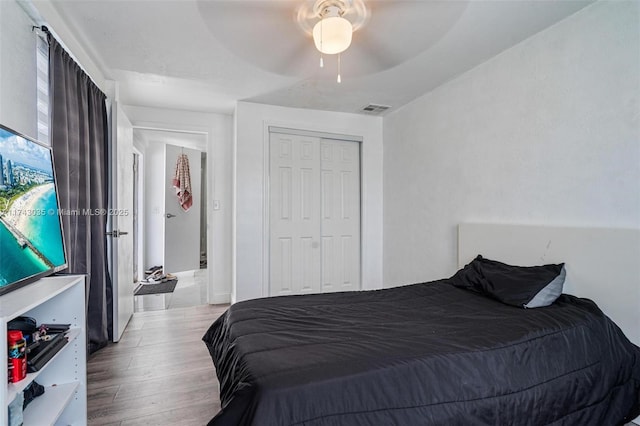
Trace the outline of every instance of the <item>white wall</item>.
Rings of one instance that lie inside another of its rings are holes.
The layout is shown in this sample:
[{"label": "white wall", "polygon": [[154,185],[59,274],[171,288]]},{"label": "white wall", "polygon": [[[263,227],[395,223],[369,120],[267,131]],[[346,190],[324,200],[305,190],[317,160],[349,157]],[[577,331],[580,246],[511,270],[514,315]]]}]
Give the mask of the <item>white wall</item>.
[{"label": "white wall", "polygon": [[363,140],[361,153],[362,171],[362,289],[376,289],[382,287],[382,129],[382,118],[363,115],[280,107],[239,101],[236,108],[235,121],[234,167],[235,210],[234,221],[235,234],[234,247],[234,286],[232,300],[239,301],[268,295],[265,277],[265,196],[265,149],[268,145],[268,125],[299,129],[362,136]]},{"label": "white wall", "polygon": [[68,26],[65,19],[60,15],[55,5],[56,0],[39,0],[34,2],[30,1],[21,2],[24,6],[37,25],[46,25],[60,43],[70,55],[91,78],[98,88],[99,88],[110,97],[114,96],[109,91],[109,84],[103,73],[106,68],[103,64],[99,62],[99,56],[94,52],[87,51],[82,43],[78,39],[73,29]]},{"label": "white wall", "polygon": [[456,269],[456,225],[462,222],[477,222],[640,228],[640,42],[639,3],[634,1],[597,2],[385,117],[384,122],[384,274],[386,286],[437,279],[452,275]]},{"label": "white wall", "polygon": [[[232,133],[233,117],[229,115],[171,110],[130,106],[123,106],[134,127],[200,132],[206,135],[207,141],[206,151],[207,155],[208,192],[207,207],[209,228],[208,233],[208,267],[209,295],[211,303],[228,303],[230,299],[232,276],[232,149],[233,142]],[[155,164],[165,164],[163,155],[156,159],[158,153],[154,150],[147,154],[148,146],[142,148],[138,142],[135,147],[142,150],[145,157],[145,169],[149,170]],[[213,200],[220,200],[220,210],[213,210]]]},{"label": "white wall", "polygon": [[37,138],[37,94],[36,41],[37,33],[31,29],[35,25],[47,24],[61,43],[91,77],[101,90],[105,91],[105,81],[104,76],[89,54],[83,50],[80,44],[61,18],[50,1],[37,1],[37,8],[30,2],[19,3],[14,0],[0,0],[0,123],[33,138]]},{"label": "white wall", "polygon": [[0,1],[0,123],[17,131],[33,138],[37,138],[37,133],[36,42],[37,35],[31,30],[34,23],[18,4],[14,1]]}]

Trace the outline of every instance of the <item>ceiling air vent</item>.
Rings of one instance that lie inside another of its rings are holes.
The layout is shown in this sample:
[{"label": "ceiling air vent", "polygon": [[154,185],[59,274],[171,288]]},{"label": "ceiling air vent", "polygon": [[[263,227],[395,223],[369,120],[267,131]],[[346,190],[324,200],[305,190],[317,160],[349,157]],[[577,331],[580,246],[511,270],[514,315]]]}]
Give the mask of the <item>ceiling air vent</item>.
[{"label": "ceiling air vent", "polygon": [[378,115],[382,114],[383,113],[390,108],[392,108],[390,106],[373,104],[368,104],[370,105],[365,106],[362,110],[365,114]]}]

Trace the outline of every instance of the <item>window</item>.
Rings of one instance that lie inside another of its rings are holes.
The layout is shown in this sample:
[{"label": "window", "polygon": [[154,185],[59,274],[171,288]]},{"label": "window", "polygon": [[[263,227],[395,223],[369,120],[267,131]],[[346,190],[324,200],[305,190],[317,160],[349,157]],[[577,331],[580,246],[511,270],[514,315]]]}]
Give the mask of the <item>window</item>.
[{"label": "window", "polygon": [[46,36],[38,35],[37,40],[36,58],[37,70],[37,129],[38,133],[37,137],[40,142],[50,145],[49,130],[49,82],[48,75],[49,53],[49,47],[45,37]]}]

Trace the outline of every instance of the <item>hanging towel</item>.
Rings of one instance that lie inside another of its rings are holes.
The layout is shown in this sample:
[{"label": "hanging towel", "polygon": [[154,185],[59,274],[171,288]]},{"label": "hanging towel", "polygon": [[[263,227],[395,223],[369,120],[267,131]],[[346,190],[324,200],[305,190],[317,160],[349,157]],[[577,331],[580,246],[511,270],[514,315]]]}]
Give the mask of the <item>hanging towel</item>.
[{"label": "hanging towel", "polygon": [[188,156],[184,154],[178,155],[176,166],[175,175],[173,181],[173,185],[176,189],[176,193],[179,203],[184,211],[188,211],[193,202],[189,163]]}]

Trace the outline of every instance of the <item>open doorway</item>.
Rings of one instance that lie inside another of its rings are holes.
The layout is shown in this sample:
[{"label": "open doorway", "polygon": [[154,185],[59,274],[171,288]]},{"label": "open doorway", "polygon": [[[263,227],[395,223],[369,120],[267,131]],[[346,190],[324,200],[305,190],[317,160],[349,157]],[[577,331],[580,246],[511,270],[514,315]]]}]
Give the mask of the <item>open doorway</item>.
[{"label": "open doorway", "polygon": [[[136,289],[135,306],[136,311],[169,309],[201,305],[208,302],[208,290],[206,262],[207,232],[207,210],[206,193],[207,169],[202,167],[203,157],[206,161],[207,135],[202,133],[142,128],[134,128],[134,145],[140,154],[144,167],[139,168],[139,208],[137,212],[139,235],[137,256],[140,260],[140,282]],[[190,195],[188,204],[181,197],[181,193]],[[180,169],[184,174],[178,176]]]}]

